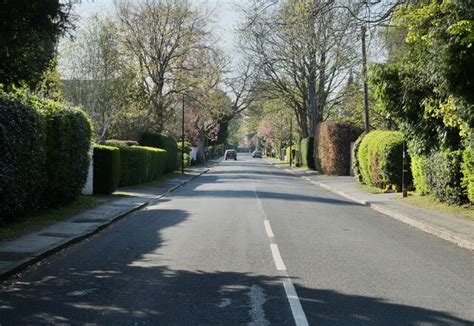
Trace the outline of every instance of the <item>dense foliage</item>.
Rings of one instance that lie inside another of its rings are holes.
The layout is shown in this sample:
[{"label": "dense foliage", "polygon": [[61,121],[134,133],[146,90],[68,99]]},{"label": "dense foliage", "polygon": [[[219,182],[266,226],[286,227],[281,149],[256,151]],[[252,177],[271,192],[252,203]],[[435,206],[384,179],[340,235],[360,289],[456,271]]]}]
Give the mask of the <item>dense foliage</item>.
[{"label": "dense foliage", "polygon": [[314,138],[314,149],[315,169],[325,174],[332,175],[349,175],[350,169],[350,159],[351,155],[350,146],[351,142],[355,141],[360,134],[361,130],[349,123],[337,122],[325,122],[317,125]]},{"label": "dense foliage", "polygon": [[132,140],[125,140],[109,139],[111,140],[107,140],[104,142],[106,146],[120,147],[137,146],[140,144],[136,141]]},{"label": "dense foliage", "polygon": [[134,185],[155,180],[162,176],[165,171],[167,160],[167,154],[166,150],[157,148],[137,146],[130,147],[120,147],[121,165],[119,186],[122,187]]},{"label": "dense foliage", "polygon": [[119,148],[110,146],[95,145],[93,155],[93,190],[95,194],[111,194],[116,190],[119,184],[121,167],[121,157]]},{"label": "dense foliage", "polygon": [[171,172],[177,170],[178,149],[177,144],[175,139],[170,136],[164,134],[154,133],[147,133],[142,134],[138,143],[142,146],[152,147],[159,148],[166,150],[167,154],[165,172]]},{"label": "dense foliage", "polygon": [[426,155],[413,155],[412,163],[413,181],[416,191],[422,195],[430,194],[441,200],[451,204],[462,204],[468,201],[474,202],[472,195],[474,185],[473,181],[472,154],[470,148],[466,148],[463,153],[461,150],[453,151],[452,150],[434,151]]},{"label": "dense foliage", "polygon": [[0,143],[4,152],[0,157],[0,215],[4,221],[23,216],[42,208],[65,203],[78,197],[86,180],[89,163],[89,151],[91,139],[91,129],[89,120],[83,112],[75,108],[69,107],[64,104],[39,98],[22,91],[17,91],[10,93],[0,91]]},{"label": "dense foliage", "polygon": [[2,0],[0,4],[0,83],[7,85],[14,84],[18,85],[24,83],[35,87],[40,80],[44,71],[46,71],[55,55],[55,48],[57,40],[69,26],[69,13],[70,5],[59,0]]},{"label": "dense foliage", "polygon": [[311,169],[315,169],[314,158],[314,137],[309,137],[301,140],[300,147],[301,145],[301,151],[302,165]]},{"label": "dense foliage", "polygon": [[[387,190],[393,188],[401,191],[402,183],[403,155],[403,146],[404,138],[402,133],[397,131],[379,131],[369,132],[361,141],[357,151],[357,157],[361,178],[363,183],[371,186],[375,186]],[[405,176],[405,183],[407,187],[411,185],[412,181],[412,177],[410,172],[407,168]],[[409,156],[407,158],[406,166],[409,166]]]}]

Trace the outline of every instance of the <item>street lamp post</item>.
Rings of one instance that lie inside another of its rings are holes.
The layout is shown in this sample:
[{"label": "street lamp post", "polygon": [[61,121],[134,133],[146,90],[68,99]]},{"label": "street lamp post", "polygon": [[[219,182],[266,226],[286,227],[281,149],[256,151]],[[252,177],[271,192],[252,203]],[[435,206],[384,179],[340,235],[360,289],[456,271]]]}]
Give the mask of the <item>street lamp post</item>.
[{"label": "street lamp post", "polygon": [[292,118],[290,118],[290,160],[289,164],[291,168],[292,164],[292,144],[293,140],[292,137],[293,139],[292,128]]}]

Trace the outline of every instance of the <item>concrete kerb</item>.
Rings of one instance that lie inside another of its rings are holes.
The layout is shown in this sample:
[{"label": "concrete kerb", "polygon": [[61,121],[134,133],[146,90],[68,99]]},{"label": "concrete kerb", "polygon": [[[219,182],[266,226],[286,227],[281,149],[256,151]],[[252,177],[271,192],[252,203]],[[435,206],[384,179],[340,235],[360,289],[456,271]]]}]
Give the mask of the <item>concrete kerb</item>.
[{"label": "concrete kerb", "polygon": [[0,273],[0,281],[3,281],[15,274],[20,273],[29,267],[62,250],[70,246],[96,234],[110,225],[124,218],[134,212],[142,209],[149,205],[153,201],[160,199],[166,196],[187,184],[193,180],[208,172],[211,169],[207,168],[197,174],[175,186],[174,186],[164,193],[147,200],[139,205],[125,211],[121,212],[106,222],[99,225],[94,229],[83,234],[64,240],[64,242],[56,244],[52,247],[40,253],[34,253],[34,256],[31,256],[19,261],[13,266],[7,270]]},{"label": "concrete kerb", "polygon": [[[416,228],[420,230],[438,237],[442,239],[453,243],[460,247],[470,250],[474,250],[474,242],[441,227],[432,225],[412,218],[406,215],[393,210],[388,209],[379,204],[364,200],[360,200],[349,195],[327,184],[313,181],[303,175],[302,178],[318,186],[334,193],[349,200],[368,207],[380,213]],[[296,176],[296,173],[289,168],[280,166],[268,160],[265,160],[269,163],[278,168],[284,168],[284,170]]]}]

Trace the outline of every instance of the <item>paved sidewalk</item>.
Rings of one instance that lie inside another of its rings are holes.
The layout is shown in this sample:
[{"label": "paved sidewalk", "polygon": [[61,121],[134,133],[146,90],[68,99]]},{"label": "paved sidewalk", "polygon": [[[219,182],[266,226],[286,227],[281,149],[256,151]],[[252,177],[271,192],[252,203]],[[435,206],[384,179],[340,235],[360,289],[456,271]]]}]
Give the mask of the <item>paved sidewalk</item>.
[{"label": "paved sidewalk", "polygon": [[368,193],[360,189],[357,185],[354,177],[348,176],[330,176],[320,175],[316,172],[305,169],[295,168],[290,168],[288,164],[282,163],[272,159],[267,159],[268,162],[278,167],[286,170],[314,184],[353,201],[369,207],[379,212],[424,231],[456,244],[461,247],[474,251],[474,223],[451,214],[441,213],[415,206],[402,202],[400,195],[394,193],[374,194]]},{"label": "paved sidewalk", "polygon": [[119,219],[133,212],[146,206],[151,202],[164,196],[210,170],[206,167],[191,168],[185,174],[165,181],[156,186],[150,187],[133,187],[121,188],[116,191],[128,197],[115,200],[109,203],[98,206],[74,216],[62,222],[57,223],[10,241],[0,242],[0,279],[4,279],[11,275],[16,273],[38,261],[68,246],[92,235]]}]

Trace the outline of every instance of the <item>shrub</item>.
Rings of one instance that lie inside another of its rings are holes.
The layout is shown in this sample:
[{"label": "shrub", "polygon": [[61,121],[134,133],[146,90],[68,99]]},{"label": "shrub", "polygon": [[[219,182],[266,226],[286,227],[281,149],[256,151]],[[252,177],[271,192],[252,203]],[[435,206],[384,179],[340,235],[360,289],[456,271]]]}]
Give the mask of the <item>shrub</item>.
[{"label": "shrub", "polygon": [[110,146],[95,145],[94,147],[93,160],[93,166],[94,170],[93,175],[93,188],[95,194],[111,194],[116,190],[119,184],[121,168],[121,157],[119,148]]},{"label": "shrub", "polygon": [[[403,159],[402,155],[404,138],[402,133],[397,131],[379,131],[369,132],[362,140],[359,147],[357,158],[363,183],[385,189],[396,187],[397,190],[401,189],[402,177],[402,165]],[[409,169],[405,175],[405,182],[408,188],[411,184],[413,180]],[[409,157],[406,163],[409,167]]]},{"label": "shrub", "polygon": [[309,137],[301,140],[301,149],[302,165],[311,169],[315,169],[314,158],[314,137]]},{"label": "shrub", "polygon": [[107,140],[104,142],[106,146],[121,147],[128,147],[133,146],[137,146],[140,144],[136,141],[132,140],[125,140],[109,139],[111,140]]},{"label": "shrub", "polygon": [[[186,140],[184,144],[185,153],[189,153],[190,152],[192,148],[192,144],[190,142],[186,142]],[[182,142],[181,141],[177,141],[178,154],[180,155],[182,146]]]},{"label": "shrub", "polygon": [[474,155],[472,146],[468,145],[464,151],[463,154],[462,172],[463,176],[462,179],[461,184],[470,203],[474,203]]},{"label": "shrub", "polygon": [[358,159],[357,160],[359,150],[360,148],[360,144],[362,140],[367,133],[363,132],[357,139],[354,144],[353,150],[352,153],[352,164],[354,175],[358,183],[363,183],[363,180],[360,169],[360,165]]},{"label": "shrub", "polygon": [[426,195],[430,193],[430,186],[427,181],[426,172],[429,167],[429,157],[422,155],[411,155],[411,170],[413,178],[413,185],[417,193],[421,195]]},{"label": "shrub", "polygon": [[165,170],[168,155],[165,150],[151,147],[131,146],[133,147],[120,147],[121,163],[121,169],[119,186],[121,187],[134,185],[158,179],[162,175]]},{"label": "shrub", "polygon": [[0,90],[0,142],[2,150],[0,157],[0,223],[10,221],[15,217],[24,215],[40,208],[41,200],[46,180],[45,165],[45,152],[44,145],[45,135],[42,117],[35,108],[28,103],[25,97],[18,94],[6,93]]},{"label": "shrub", "polygon": [[92,131],[90,122],[84,112],[78,109],[72,108],[56,102],[50,101],[42,109],[46,120],[47,142],[46,149],[47,161],[46,170],[48,175],[47,190],[45,196],[48,203],[53,206],[63,204],[77,198],[81,193],[83,187],[87,179],[90,157],[89,151],[91,144]]},{"label": "shrub", "polygon": [[[188,167],[192,165],[191,164],[190,155],[185,153],[184,156],[184,161],[185,163],[184,167]],[[181,169],[182,163],[181,159],[181,155],[179,153],[178,158],[178,163],[179,169]]]},{"label": "shrub", "polygon": [[89,164],[89,152],[91,137],[91,129],[90,122],[87,117],[82,111],[58,102],[42,99],[23,91],[15,90],[11,93],[6,93],[0,90],[0,140],[2,145],[3,153],[0,158],[0,219],[4,221],[10,221],[15,217],[22,217],[44,207],[65,203],[78,197],[86,181]]},{"label": "shrub", "polygon": [[315,168],[325,174],[332,175],[349,175],[350,171],[350,154],[351,156],[350,146],[351,142],[355,141],[361,132],[358,128],[348,123],[342,122],[324,122],[317,125],[315,132],[314,150]]},{"label": "shrub", "polygon": [[170,136],[162,134],[154,133],[143,133],[140,138],[139,144],[142,146],[160,148],[166,150],[167,155],[165,168],[165,172],[171,172],[177,169],[177,161],[178,149],[176,141]]}]

